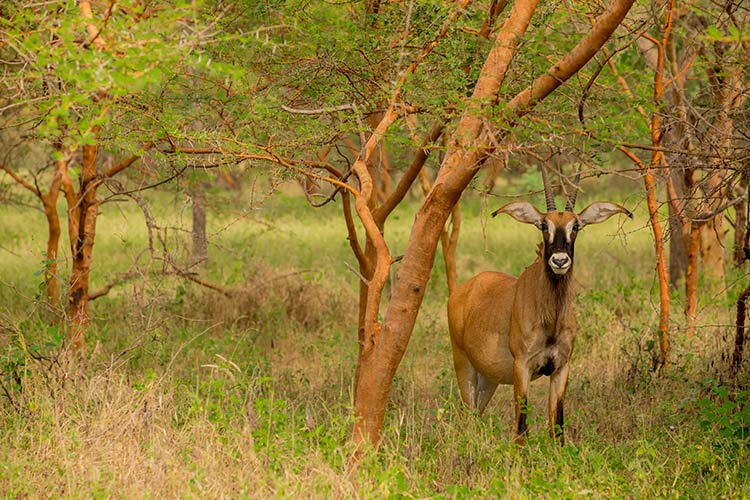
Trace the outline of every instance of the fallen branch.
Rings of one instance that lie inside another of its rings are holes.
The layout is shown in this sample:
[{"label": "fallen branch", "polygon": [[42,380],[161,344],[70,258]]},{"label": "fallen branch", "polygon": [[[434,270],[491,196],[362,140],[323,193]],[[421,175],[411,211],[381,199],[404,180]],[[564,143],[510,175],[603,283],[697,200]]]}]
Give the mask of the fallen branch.
[{"label": "fallen branch", "polygon": [[236,296],[241,291],[238,289],[227,288],[207,281],[197,276],[197,273],[193,273],[175,268],[173,272],[166,272],[163,274],[168,275],[172,274],[181,277],[183,277],[206,288],[213,290],[229,298]]}]

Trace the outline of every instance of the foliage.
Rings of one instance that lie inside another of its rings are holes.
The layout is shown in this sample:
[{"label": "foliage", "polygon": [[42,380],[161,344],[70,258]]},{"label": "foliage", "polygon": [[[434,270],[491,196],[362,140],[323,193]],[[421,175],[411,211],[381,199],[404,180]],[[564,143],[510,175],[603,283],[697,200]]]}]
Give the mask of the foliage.
[{"label": "foliage", "polygon": [[720,437],[733,442],[741,446],[746,446],[750,440],[750,390],[746,389],[736,390],[715,380],[708,380],[707,385],[707,395],[699,399],[696,403],[699,413],[698,421],[700,426],[704,431],[717,433]]}]

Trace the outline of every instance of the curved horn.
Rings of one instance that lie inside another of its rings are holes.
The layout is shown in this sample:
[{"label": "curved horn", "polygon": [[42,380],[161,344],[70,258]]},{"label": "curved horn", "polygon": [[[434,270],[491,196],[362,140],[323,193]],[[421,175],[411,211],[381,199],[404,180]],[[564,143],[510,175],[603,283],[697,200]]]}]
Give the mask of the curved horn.
[{"label": "curved horn", "polygon": [[552,212],[557,210],[555,204],[554,195],[550,186],[546,173],[545,169],[540,163],[539,167],[542,177],[544,188],[546,204],[547,212]]},{"label": "curved horn", "polygon": [[579,188],[578,186],[579,184],[581,173],[581,167],[580,164],[577,173],[573,183],[573,190],[568,199],[566,204],[565,211],[572,212],[575,206],[577,196]]}]

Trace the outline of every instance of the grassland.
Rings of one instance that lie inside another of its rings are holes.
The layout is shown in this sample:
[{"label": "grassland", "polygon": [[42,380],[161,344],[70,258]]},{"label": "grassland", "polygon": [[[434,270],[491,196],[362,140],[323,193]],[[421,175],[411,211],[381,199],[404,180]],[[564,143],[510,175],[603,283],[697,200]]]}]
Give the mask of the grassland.
[{"label": "grassland", "polygon": [[[568,445],[560,449],[546,436],[544,380],[532,384],[530,444],[521,450],[511,443],[511,390],[500,388],[483,419],[461,409],[453,374],[444,308],[447,292],[442,264],[438,261],[407,353],[395,381],[381,450],[367,456],[355,472],[347,473],[356,341],[356,277],[345,264],[354,264],[337,204],[313,210],[298,196],[277,195],[255,209],[245,197],[216,208],[210,214],[210,257],[202,277],[243,291],[231,299],[178,277],[150,272],[121,284],[93,303],[85,374],[69,371],[55,361],[61,342],[61,328],[49,325],[39,294],[45,234],[42,214],[25,208],[0,206],[0,342],[4,394],[0,395],[0,495],[9,498],[750,498],[750,393],[724,385],[720,361],[732,301],[747,275],[730,270],[728,298],[705,297],[699,334],[689,339],[682,334],[679,293],[674,296],[673,361],[663,376],[652,374],[657,309],[651,242],[642,206],[634,221],[616,220],[584,230],[576,247],[579,331],[566,404]],[[518,273],[533,260],[537,232],[507,219],[487,220],[497,200],[468,199],[465,205],[458,265],[461,280],[487,268]],[[99,222],[92,280],[94,290],[131,268],[134,261],[157,270],[161,263],[143,252],[148,238],[138,207],[106,204]],[[152,199],[153,213],[175,258],[186,259],[188,207],[177,197]],[[403,252],[415,204],[408,204],[393,216],[386,230],[394,255]],[[623,197],[630,207],[639,199]]]}]

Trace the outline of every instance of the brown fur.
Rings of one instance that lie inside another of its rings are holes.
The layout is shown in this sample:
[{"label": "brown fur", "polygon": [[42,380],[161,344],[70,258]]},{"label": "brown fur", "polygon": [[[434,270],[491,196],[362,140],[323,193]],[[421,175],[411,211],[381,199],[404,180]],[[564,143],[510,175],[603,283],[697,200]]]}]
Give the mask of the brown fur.
[{"label": "brown fur", "polygon": [[543,215],[526,202],[514,202],[496,211],[507,213],[522,222],[537,225],[543,232],[543,240],[537,250],[537,259],[517,278],[498,272],[483,272],[457,287],[448,300],[448,320],[455,368],[462,399],[470,407],[483,412],[499,384],[514,384],[517,442],[524,442],[526,429],[523,407],[528,395],[528,383],[542,375],[550,375],[549,414],[550,435],[559,437],[562,443],[563,402],[568,378],[568,361],[573,349],[577,328],[572,302],[573,247],[576,234],[569,234],[570,241],[567,246],[551,245],[550,252],[564,251],[569,257],[569,266],[565,274],[555,274],[546,259],[548,235],[544,227],[565,228],[570,222],[577,222],[578,227],[603,221],[616,213],[630,213],[620,205],[604,202],[595,202],[580,213],[552,211]]}]

